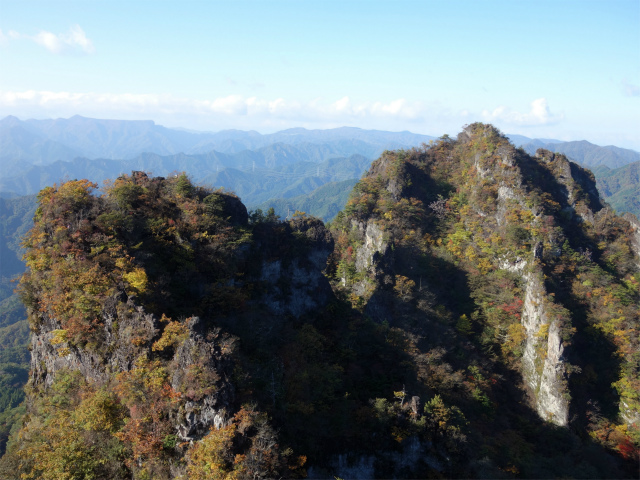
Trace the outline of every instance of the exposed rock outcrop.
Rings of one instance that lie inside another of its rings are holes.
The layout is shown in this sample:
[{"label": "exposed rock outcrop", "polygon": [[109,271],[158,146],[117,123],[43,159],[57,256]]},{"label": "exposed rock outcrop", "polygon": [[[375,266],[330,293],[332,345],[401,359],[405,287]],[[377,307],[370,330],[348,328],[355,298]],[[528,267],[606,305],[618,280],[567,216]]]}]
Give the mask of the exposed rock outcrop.
[{"label": "exposed rock outcrop", "polygon": [[[562,426],[568,423],[569,406],[563,341],[560,336],[559,323],[548,314],[547,301],[548,293],[544,285],[543,273],[535,263],[543,257],[543,242],[538,242],[529,256],[525,258],[517,257],[499,263],[501,267],[521,276],[524,284],[524,297],[521,323],[525,332],[524,351],[522,359],[522,375],[532,394],[535,408],[541,418]],[[527,195],[519,169],[514,169],[517,164],[515,148],[504,148],[501,154],[502,162],[494,166],[492,171],[487,166],[485,171],[480,168],[477,173],[482,177],[490,175],[501,180],[497,197],[498,203],[495,217],[497,225],[509,227],[510,222],[508,215],[515,204],[521,211],[529,211],[535,225],[539,225],[543,220],[539,208],[528,206]],[[565,157],[556,159],[554,154],[539,149],[537,156],[547,162],[557,161],[561,167],[564,187],[561,192],[569,201],[573,201],[571,190],[566,185],[572,185],[571,168]],[[557,242],[553,238],[546,238],[545,242],[552,250]]]},{"label": "exposed rock outcrop", "polygon": [[[187,321],[188,330],[187,337],[175,352],[172,362],[173,375],[171,381],[171,385],[175,391],[185,392],[185,402],[180,406],[176,430],[178,437],[183,441],[193,440],[201,437],[212,427],[219,429],[227,425],[234,401],[235,391],[230,379],[233,366],[229,354],[235,339],[223,335],[218,331],[208,335],[209,339],[205,338],[203,329],[199,317],[193,317]],[[208,376],[207,391],[213,391],[200,396],[190,390],[190,373],[195,367],[199,374]]]},{"label": "exposed rock outcrop", "polygon": [[46,388],[52,384],[57,372],[64,369],[80,371],[86,379],[99,385],[105,384],[113,373],[128,371],[132,368],[135,360],[147,349],[143,348],[158,334],[158,322],[154,316],[146,313],[142,307],[136,306],[132,298],[128,298],[123,294],[118,294],[107,299],[101,314],[102,323],[101,334],[103,341],[99,348],[87,349],[72,345],[65,338],[60,323],[45,313],[40,314],[38,325],[31,335],[31,385]]},{"label": "exposed rock outcrop", "polygon": [[264,291],[257,302],[264,304],[273,315],[291,315],[296,318],[325,306],[333,295],[330,284],[323,273],[327,265],[327,259],[333,249],[333,239],[321,220],[311,217],[297,217],[285,225],[282,242],[287,241],[291,243],[290,248],[281,253],[275,253],[281,245],[273,245],[273,232],[267,231],[260,235],[256,242],[261,251],[257,255],[261,262],[259,282],[263,285]]},{"label": "exposed rock outcrop", "polygon": [[635,215],[629,214],[625,214],[623,218],[625,218],[629,222],[634,233],[633,234],[632,248],[633,248],[635,253],[638,260],[638,268],[640,268],[640,222]]},{"label": "exposed rock outcrop", "polygon": [[[38,330],[31,335],[32,352],[30,384],[35,388],[46,390],[53,382],[60,370],[79,371],[88,382],[98,387],[107,385],[116,373],[131,371],[140,357],[147,357],[152,342],[159,334],[160,323],[154,315],[147,313],[130,298],[124,304],[119,294],[108,299],[102,312],[104,343],[95,350],[74,346],[60,337],[61,331],[59,323],[44,314]],[[225,425],[231,415],[234,398],[234,388],[229,379],[232,365],[229,354],[233,340],[216,333],[215,338],[205,339],[203,326],[198,317],[193,317],[186,322],[186,336],[174,353],[170,364],[172,388],[177,392],[185,392],[175,423],[175,434],[183,441],[201,437],[213,426],[219,428]],[[204,395],[195,396],[189,389],[192,381],[189,377],[190,368],[198,368],[199,375],[208,377],[208,390],[213,391]]]},{"label": "exposed rock outcrop", "polygon": [[564,348],[557,322],[550,319],[545,307],[545,292],[540,272],[532,272],[524,275],[525,285],[525,296],[522,317],[522,323],[526,332],[525,346],[522,361],[524,378],[534,394],[536,410],[541,417],[558,425],[564,426],[568,423],[569,403],[565,375],[565,367]]}]

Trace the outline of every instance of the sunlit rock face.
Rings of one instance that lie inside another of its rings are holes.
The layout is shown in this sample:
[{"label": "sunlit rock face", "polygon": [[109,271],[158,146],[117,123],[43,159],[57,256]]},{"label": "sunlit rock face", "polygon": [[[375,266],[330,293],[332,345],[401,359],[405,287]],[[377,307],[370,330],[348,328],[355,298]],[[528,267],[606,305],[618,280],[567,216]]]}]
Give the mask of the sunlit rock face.
[{"label": "sunlit rock face", "polygon": [[562,426],[567,425],[569,405],[566,394],[566,384],[564,380],[565,371],[563,354],[564,350],[556,323],[550,323],[544,307],[544,291],[540,280],[532,273],[525,276],[526,288],[522,319],[522,323],[526,331],[525,348],[523,358],[523,375],[535,397],[535,406],[538,413],[542,418]]}]

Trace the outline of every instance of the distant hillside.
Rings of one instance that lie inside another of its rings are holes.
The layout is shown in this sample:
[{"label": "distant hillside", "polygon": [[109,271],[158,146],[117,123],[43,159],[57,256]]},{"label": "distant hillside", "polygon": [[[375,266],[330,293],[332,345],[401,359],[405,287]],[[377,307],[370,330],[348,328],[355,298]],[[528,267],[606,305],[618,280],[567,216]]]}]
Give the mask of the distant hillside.
[{"label": "distant hillside", "polygon": [[599,192],[612,207],[618,212],[629,212],[634,214],[640,219],[640,160],[616,169],[610,169],[606,167],[601,167],[594,170],[595,175]]},{"label": "distant hillside", "polygon": [[53,140],[48,139],[40,134],[24,127],[15,117],[8,117],[0,122],[0,157],[5,175],[17,174],[23,169],[25,162],[40,165],[47,164],[58,160],[71,159],[81,155],[79,151]]},{"label": "distant hillside", "polygon": [[318,164],[307,162],[301,162],[272,170],[241,171],[236,169],[227,169],[203,179],[203,183],[232,190],[251,208],[275,198],[288,199],[302,195],[306,195],[328,183],[358,179],[371,163],[371,159],[358,155],[353,155],[347,158],[334,158]]},{"label": "distant hillside", "polygon": [[543,148],[555,152],[564,154],[569,158],[585,167],[592,168],[599,166],[606,166],[610,168],[618,168],[633,162],[640,161],[640,153],[633,150],[621,148],[613,146],[598,146],[584,140],[580,141],[576,141],[555,143],[545,143],[539,140],[534,140],[521,146],[528,154],[534,154],[538,148]]},{"label": "distant hillside", "polygon": [[346,149],[343,153],[358,153],[369,156],[376,156],[384,150],[412,147],[427,143],[436,137],[405,132],[391,132],[375,130],[367,130],[351,127],[341,127],[336,129],[318,130],[309,130],[302,128],[289,129],[271,134],[263,135],[256,132],[244,132],[235,130],[223,131],[212,135],[212,138],[192,148],[191,153],[199,153],[214,150],[231,153],[235,153],[247,149],[253,150],[276,143],[298,145],[306,143],[321,144],[331,144],[338,148]]},{"label": "distant hillside", "polygon": [[[110,159],[129,158],[148,151],[166,155],[184,151],[203,139],[203,135],[170,129],[157,125],[152,121],[103,120],[87,118],[76,115],[68,119],[42,120],[32,120],[22,121],[10,116],[0,121],[0,133],[9,144],[16,142],[14,135],[15,127],[19,126],[43,139],[63,146],[71,151],[67,157],[52,157],[51,160],[70,160],[78,156],[93,158],[101,157]],[[37,163],[42,154],[34,149],[31,157],[26,157],[27,160]]]},{"label": "distant hillside", "polygon": [[350,192],[358,180],[352,179],[339,182],[334,182],[328,183],[320,187],[306,195],[301,195],[287,199],[279,198],[269,200],[256,207],[266,212],[270,208],[274,208],[276,214],[282,218],[292,215],[296,211],[304,212],[310,215],[320,218],[325,222],[331,221],[344,207],[348,199]]},{"label": "distant hillside", "polygon": [[[6,199],[0,198],[0,277],[9,277],[20,274],[24,271],[24,265],[21,260],[22,255],[20,245],[22,236],[31,228],[32,220],[36,206],[36,198],[34,194],[31,196],[19,197],[12,199]],[[0,301],[2,297],[0,294]]]},{"label": "distant hillside", "polygon": [[0,199],[0,456],[4,453],[5,445],[12,425],[18,421],[25,412],[23,385],[27,382],[30,354],[28,349],[29,329],[25,308],[14,291],[16,284],[11,280],[24,271],[25,267],[21,260],[22,254],[20,245],[22,237],[33,224],[32,220],[36,206],[36,196],[11,199]]},{"label": "distant hillside", "polygon": [[542,144],[549,144],[564,143],[560,140],[550,139],[540,139],[542,138],[533,139],[522,135],[512,134],[507,134],[507,138],[517,147],[520,147],[531,142],[538,141]]},{"label": "distant hillside", "polygon": [[235,191],[250,206],[278,197],[286,198],[308,193],[326,183],[358,178],[371,163],[371,158],[355,154],[345,158],[338,156],[330,146],[307,144],[295,145],[274,144],[255,151],[245,151],[234,154],[214,152],[198,155],[181,154],[166,156],[143,154],[131,160],[115,160],[78,158],[68,162],[59,161],[45,166],[32,166],[25,174],[7,178],[0,178],[0,192],[14,192],[20,194],[34,194],[44,187],[68,179],[90,178],[98,183],[134,170],[152,172],[157,175],[167,176],[175,172],[185,171],[200,183]]}]

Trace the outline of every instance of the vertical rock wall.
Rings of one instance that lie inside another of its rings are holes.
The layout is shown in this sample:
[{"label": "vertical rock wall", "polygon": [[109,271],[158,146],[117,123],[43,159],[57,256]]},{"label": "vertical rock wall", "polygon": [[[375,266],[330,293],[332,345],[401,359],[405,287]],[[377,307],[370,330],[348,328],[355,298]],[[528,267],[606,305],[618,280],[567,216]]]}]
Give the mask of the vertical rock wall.
[{"label": "vertical rock wall", "polygon": [[[37,389],[45,390],[52,384],[57,373],[62,370],[79,371],[90,382],[96,385],[107,385],[115,373],[132,371],[137,359],[148,355],[151,342],[158,335],[158,320],[129,298],[126,303],[122,302],[123,295],[116,295],[106,300],[102,314],[104,344],[99,352],[77,347],[68,342],[55,339],[57,332],[61,332],[60,323],[44,314],[40,315],[39,328],[31,334],[31,347],[32,351],[30,385]],[[186,399],[179,407],[175,423],[176,435],[183,440],[197,439],[206,433],[212,424],[217,428],[226,424],[230,415],[234,398],[234,388],[229,379],[232,368],[230,357],[222,351],[219,340],[208,341],[203,337],[202,326],[198,317],[192,317],[187,323],[187,337],[175,353],[168,367],[172,372],[172,387],[179,392],[188,380],[186,373],[189,366],[197,365],[210,376],[214,384],[213,392],[195,400]]]},{"label": "vertical rock wall", "polygon": [[546,293],[542,284],[541,273],[537,272],[533,272],[523,275],[526,283],[525,298],[521,320],[526,332],[525,347],[522,360],[523,370],[523,378],[534,394],[536,410],[542,418],[562,426],[567,425],[569,405],[564,382],[565,369],[563,356],[564,348],[557,323],[549,319],[546,311],[544,297]]},{"label": "vertical rock wall", "polygon": [[[534,407],[542,419],[564,426],[568,424],[569,398],[566,384],[564,348],[558,323],[549,316],[544,302],[548,294],[545,290],[542,271],[535,266],[536,258],[541,256],[542,243],[534,249],[531,259],[516,258],[502,263],[501,267],[521,275],[525,286],[525,294],[521,322],[526,331],[525,346],[522,361],[522,375],[533,396]],[[498,190],[498,205],[496,213],[496,225],[508,224],[507,213],[512,203],[517,203],[520,208],[531,211],[536,222],[540,221],[541,214],[538,210],[527,207],[526,196],[521,175],[511,173],[509,179],[501,169],[514,165],[513,153],[505,152],[502,156],[501,165],[496,167],[496,172],[483,171],[477,166],[479,176],[484,177],[493,174],[498,178],[508,179],[510,184],[506,186],[505,179],[501,181]]]}]

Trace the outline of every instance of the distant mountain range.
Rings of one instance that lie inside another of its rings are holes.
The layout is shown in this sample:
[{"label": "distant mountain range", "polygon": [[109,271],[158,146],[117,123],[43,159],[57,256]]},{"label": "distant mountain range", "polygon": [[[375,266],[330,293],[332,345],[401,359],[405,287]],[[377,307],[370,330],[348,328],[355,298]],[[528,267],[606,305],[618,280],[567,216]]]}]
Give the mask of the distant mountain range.
[{"label": "distant mountain range", "polygon": [[591,143],[585,140],[563,142],[563,141],[548,139],[532,139],[518,135],[509,135],[508,137],[515,146],[522,147],[528,154],[533,154],[540,148],[565,154],[568,158],[582,165],[591,169],[598,166],[605,166],[611,168],[617,168],[640,160],[640,153],[633,150],[621,148],[613,146],[599,146]]},{"label": "distant mountain range", "polygon": [[199,183],[233,190],[250,206],[275,197],[285,198],[310,192],[324,183],[359,178],[371,162],[371,158],[356,154],[345,157],[322,158],[331,157],[332,149],[308,144],[300,146],[276,144],[254,151],[244,151],[233,155],[214,152],[198,155],[179,154],[168,156],[153,154],[143,154],[130,160],[115,160],[78,158],[69,162],[58,161],[48,165],[40,166],[31,165],[23,174],[10,177],[0,176],[0,192],[4,192],[4,197],[34,194],[44,187],[65,179],[87,178],[99,184],[105,180],[133,170],[148,171],[161,176],[168,176],[175,172],[186,171]]},{"label": "distant mountain range", "polygon": [[[254,131],[227,130],[215,133],[166,128],[150,121],[101,120],[76,116],[66,119],[22,121],[10,115],[0,121],[0,199],[37,193],[43,187],[66,179],[87,178],[99,183],[136,169],[163,176],[185,170],[196,182],[235,191],[250,208],[263,207],[271,201],[279,214],[286,214],[291,208],[306,209],[328,221],[343,205],[347,195],[336,195],[336,185],[328,185],[357,179],[384,150],[405,149],[427,143],[436,137],[405,132],[392,132],[345,127],[325,130],[310,130],[295,128],[264,135]],[[568,142],[548,138],[534,139],[515,134],[508,137],[514,144],[531,154],[540,148],[563,153],[576,162],[593,170],[599,178],[598,185],[607,190],[602,193],[617,210],[639,213],[636,200],[639,183],[632,167],[619,173],[617,169],[640,162],[640,152],[613,146],[602,147],[583,140]],[[321,205],[323,197],[328,205]]]},{"label": "distant mountain range", "polygon": [[[304,150],[308,144],[325,145],[332,155],[347,156],[357,153],[369,157],[377,157],[382,151],[415,146],[434,140],[433,136],[416,134],[409,132],[392,132],[345,127],[323,130],[307,130],[303,128],[294,128],[264,135],[254,131],[226,130],[219,132],[197,132],[167,128],[150,121],[104,120],[76,116],[66,119],[44,120],[20,120],[12,115],[0,120],[0,159],[3,163],[5,176],[19,171],[24,162],[36,165],[44,165],[60,161],[70,161],[78,157],[119,160],[132,159],[144,153],[152,153],[163,156],[169,156],[181,153],[195,155],[215,151],[221,153],[233,154],[248,150],[256,150],[276,144],[295,145]],[[615,168],[640,160],[640,153],[633,150],[610,146],[598,146],[584,140],[566,142],[553,139],[534,139],[514,134],[508,136],[515,145],[533,154],[539,147],[563,153],[584,166],[593,167],[600,165]]]},{"label": "distant mountain range", "polygon": [[187,131],[162,127],[151,121],[102,120],[75,116],[68,119],[22,121],[15,117],[9,116],[0,121],[0,161],[25,161],[38,165],[71,160],[77,157],[115,159],[131,159],[143,153],[153,153],[165,156],[181,153],[200,154],[215,151],[222,153],[236,153],[246,150],[254,150],[280,143],[289,145],[314,144],[328,144],[332,149],[376,156],[384,150],[410,147],[431,140],[435,137],[404,132],[389,132],[346,127],[327,130],[310,130],[295,128],[265,135],[252,131],[227,130],[216,133]]},{"label": "distant mountain range", "polygon": [[276,197],[287,198],[308,193],[326,183],[359,178],[371,162],[387,149],[409,148],[431,141],[434,137],[406,132],[388,132],[345,127],[328,130],[310,130],[296,128],[266,135],[253,131],[228,130],[216,133],[196,133],[159,126],[150,121],[98,120],[76,116],[68,119],[23,121],[11,116],[0,120],[0,160],[4,167],[0,173],[0,197],[6,198],[37,193],[43,187],[65,179],[88,178],[98,183],[133,170],[140,170],[166,176],[177,171],[187,171],[196,182],[232,190],[241,195],[246,204],[251,206]]}]

